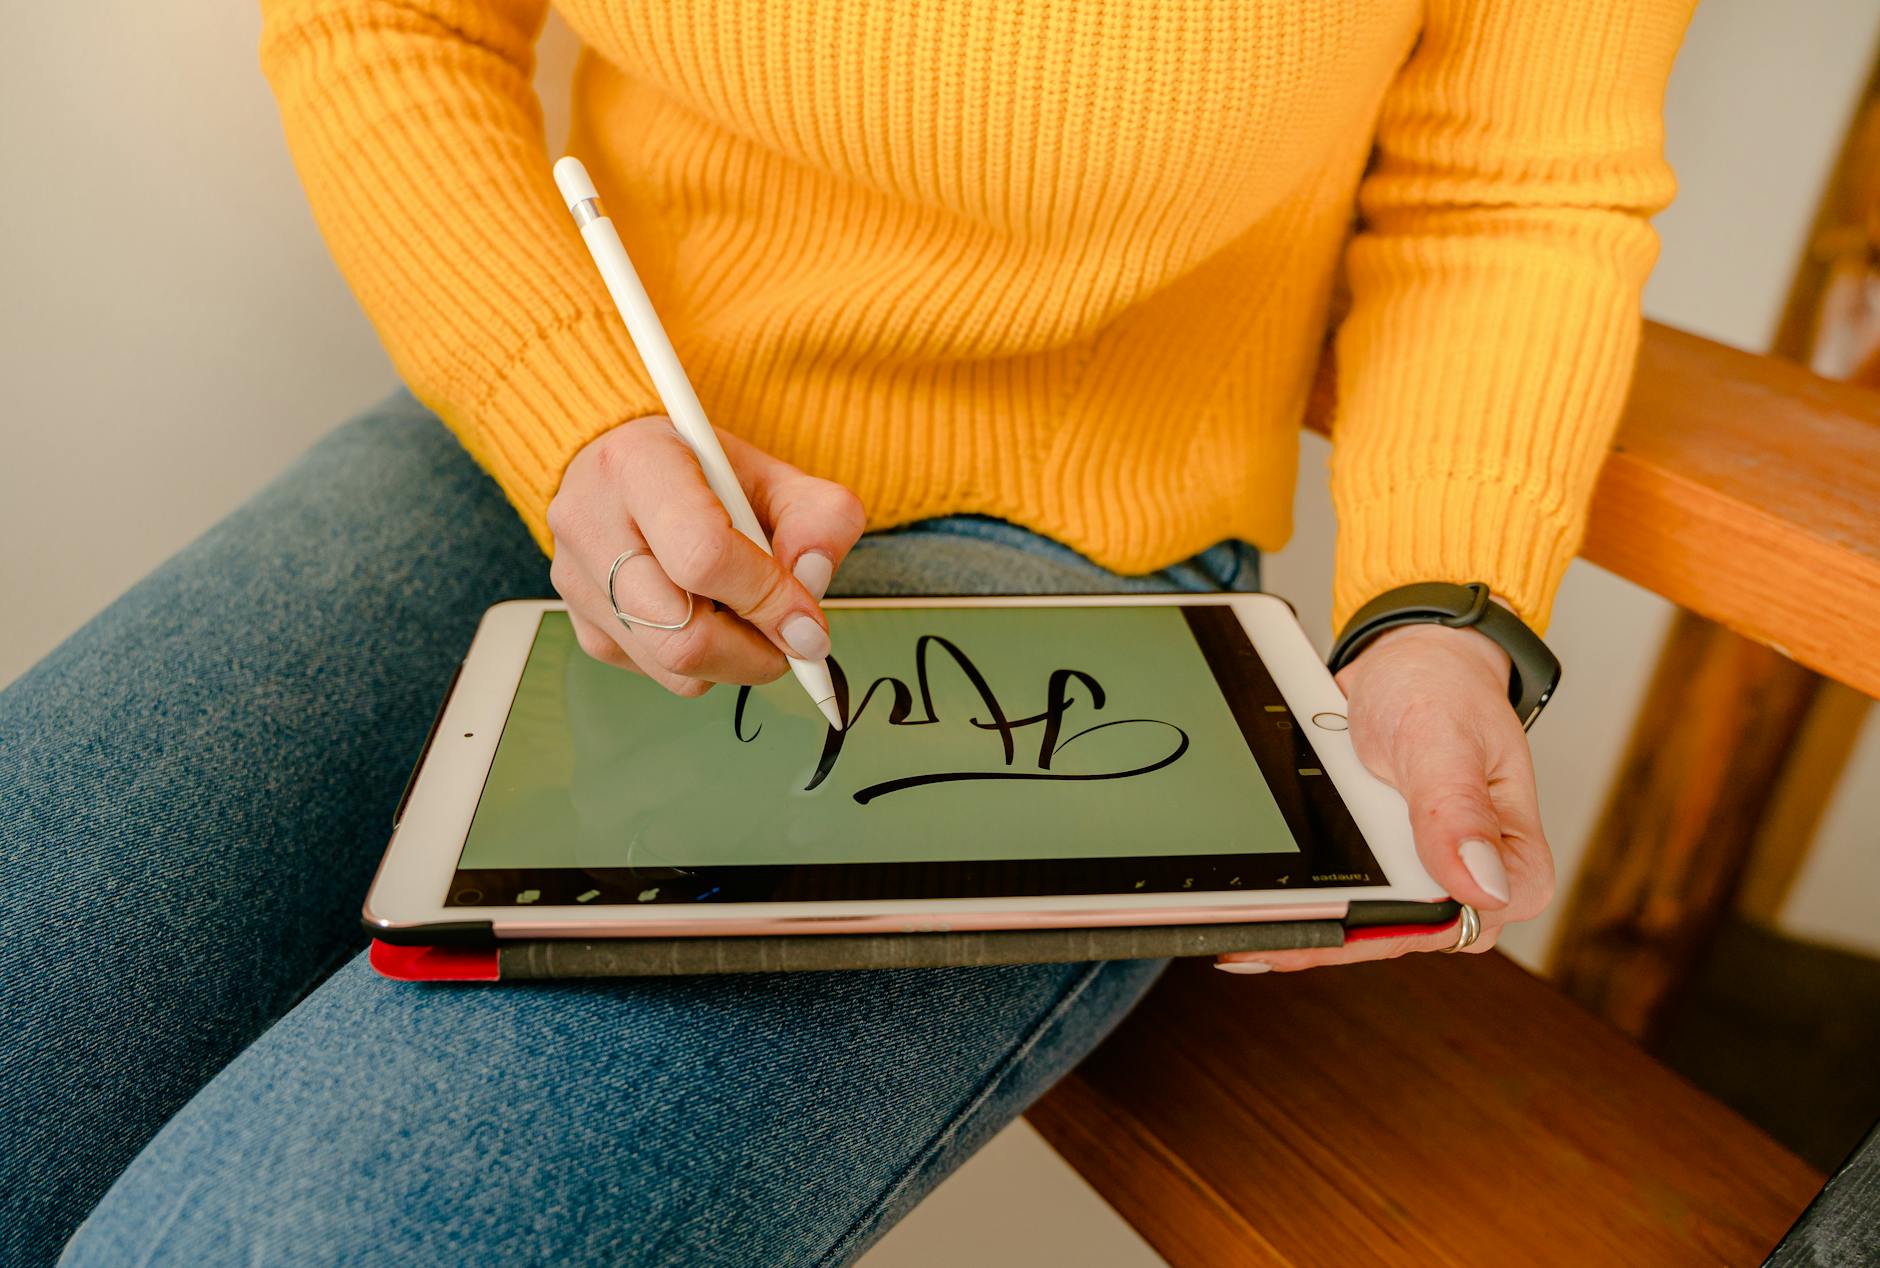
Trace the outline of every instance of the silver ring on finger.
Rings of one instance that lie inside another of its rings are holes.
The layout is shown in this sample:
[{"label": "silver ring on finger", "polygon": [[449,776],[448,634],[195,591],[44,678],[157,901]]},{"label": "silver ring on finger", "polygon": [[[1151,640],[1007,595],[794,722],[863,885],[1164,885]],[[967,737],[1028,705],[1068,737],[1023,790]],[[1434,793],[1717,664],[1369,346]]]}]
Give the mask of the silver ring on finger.
[{"label": "silver ring on finger", "polygon": [[683,619],[675,623],[660,623],[627,613],[621,610],[614,592],[618,571],[625,562],[639,555],[650,555],[650,551],[643,548],[632,548],[620,553],[613,562],[610,568],[607,581],[607,595],[614,614],[621,624],[630,630],[635,625],[659,631],[675,631],[683,629],[692,621],[695,611],[695,598],[691,592],[685,590],[687,608]]},{"label": "silver ring on finger", "polygon": [[1459,933],[1457,942],[1450,947],[1443,949],[1445,953],[1457,953],[1466,950],[1480,938],[1482,927],[1480,916],[1473,907],[1465,903],[1461,907],[1458,923]]}]

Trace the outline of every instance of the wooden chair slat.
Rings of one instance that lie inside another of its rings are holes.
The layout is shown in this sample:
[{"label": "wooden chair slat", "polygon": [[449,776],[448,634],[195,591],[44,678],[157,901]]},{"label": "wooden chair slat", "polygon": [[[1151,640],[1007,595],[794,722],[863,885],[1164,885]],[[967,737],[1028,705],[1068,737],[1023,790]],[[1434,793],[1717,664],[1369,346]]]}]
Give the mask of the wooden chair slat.
[{"label": "wooden chair slat", "polygon": [[1759,1262],[1812,1199],[1822,1177],[1764,1135],[1502,955],[1411,958],[1403,961],[1253,979],[1229,980],[1202,961],[1179,962],[1106,1044],[1028,1114],[1042,1134],[1174,1267],[1234,1265],[1673,1265]]},{"label": "wooden chair slat", "polygon": [[[1654,323],[1646,323],[1633,385],[1618,435],[1597,484],[1582,556],[1677,604],[1790,656],[1818,673],[1880,698],[1880,557],[1880,392],[1821,378],[1792,363],[1752,354]],[[1307,424],[1324,432],[1333,413],[1337,378],[1328,356],[1314,385]]]}]

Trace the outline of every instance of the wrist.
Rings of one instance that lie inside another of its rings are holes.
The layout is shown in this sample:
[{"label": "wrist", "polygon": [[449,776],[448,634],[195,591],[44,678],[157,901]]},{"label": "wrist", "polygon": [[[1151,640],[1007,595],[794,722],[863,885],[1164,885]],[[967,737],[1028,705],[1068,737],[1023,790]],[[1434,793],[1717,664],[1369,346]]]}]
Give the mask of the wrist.
[{"label": "wrist", "polygon": [[1374,703],[1417,689],[1435,692],[1455,708],[1494,707],[1495,701],[1507,699],[1511,665],[1506,652],[1478,633],[1435,625],[1416,625],[1386,631],[1357,653],[1336,675],[1336,682],[1356,709],[1361,698]]},{"label": "wrist", "polygon": [[1505,683],[1513,668],[1509,653],[1492,639],[1473,628],[1455,628],[1434,624],[1417,624],[1388,630],[1373,639],[1350,660],[1348,667],[1356,667],[1386,648],[1411,646],[1425,648],[1462,659],[1473,665],[1478,664],[1499,683]]},{"label": "wrist", "polygon": [[1520,620],[1510,605],[1492,595],[1485,583],[1428,582],[1405,585],[1379,595],[1353,614],[1333,648],[1329,663],[1336,673],[1382,646],[1388,650],[1420,646],[1470,660],[1501,677],[1508,699],[1524,727],[1530,725],[1550,696],[1561,674],[1558,660],[1539,637]]}]

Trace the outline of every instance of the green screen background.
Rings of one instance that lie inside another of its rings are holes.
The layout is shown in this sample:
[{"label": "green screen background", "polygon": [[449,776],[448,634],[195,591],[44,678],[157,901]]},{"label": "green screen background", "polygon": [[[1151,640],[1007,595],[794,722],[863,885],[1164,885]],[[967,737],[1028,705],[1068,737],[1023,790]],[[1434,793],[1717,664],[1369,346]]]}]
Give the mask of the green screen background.
[{"label": "green screen background", "polygon": [[[862,806],[852,794],[881,781],[942,771],[1037,771],[1043,724],[1016,727],[1011,767],[997,732],[970,725],[989,716],[982,698],[950,655],[932,647],[927,660],[936,724],[889,725],[890,690],[883,685],[852,724],[830,775],[810,792],[827,726],[792,675],[751,691],[740,741],[733,733],[736,686],[718,686],[700,699],[678,699],[640,676],[601,665],[580,652],[566,614],[550,611],[542,619],[461,857],[461,868],[586,868],[937,861],[1289,852],[1297,848],[1182,615],[1173,607],[830,609],[828,615],[836,657],[848,678],[850,710],[879,675],[900,678],[914,694],[914,715],[923,716],[914,656],[917,637],[935,633],[958,645],[985,677],[1008,719],[1043,713],[1051,670],[1071,667],[1095,677],[1108,697],[1099,710],[1083,683],[1071,682],[1051,772],[1104,773],[1147,765],[1174,751],[1179,726],[1191,741],[1182,757],[1159,770],[1126,778],[1082,781],[972,780],[931,784],[884,794]],[[1159,720],[1111,726],[1070,739],[1086,728],[1128,718]]]}]

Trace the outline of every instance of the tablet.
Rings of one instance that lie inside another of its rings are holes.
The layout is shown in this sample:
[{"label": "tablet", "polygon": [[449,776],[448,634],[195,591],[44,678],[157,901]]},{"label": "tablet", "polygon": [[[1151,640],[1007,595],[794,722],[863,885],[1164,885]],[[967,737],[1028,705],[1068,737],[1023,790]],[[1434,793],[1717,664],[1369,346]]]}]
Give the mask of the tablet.
[{"label": "tablet", "polygon": [[761,687],[718,686],[698,699],[678,699],[643,677],[598,663],[581,652],[562,604],[534,601],[498,604],[484,616],[398,809],[391,841],[365,903],[364,923],[382,941],[425,945],[468,934],[494,939],[850,934],[1336,920],[1372,903],[1402,924],[1444,895],[1418,864],[1403,799],[1362,767],[1345,732],[1344,698],[1283,600],[1262,594],[828,600],[832,673],[846,729],[831,729],[791,675]]}]

